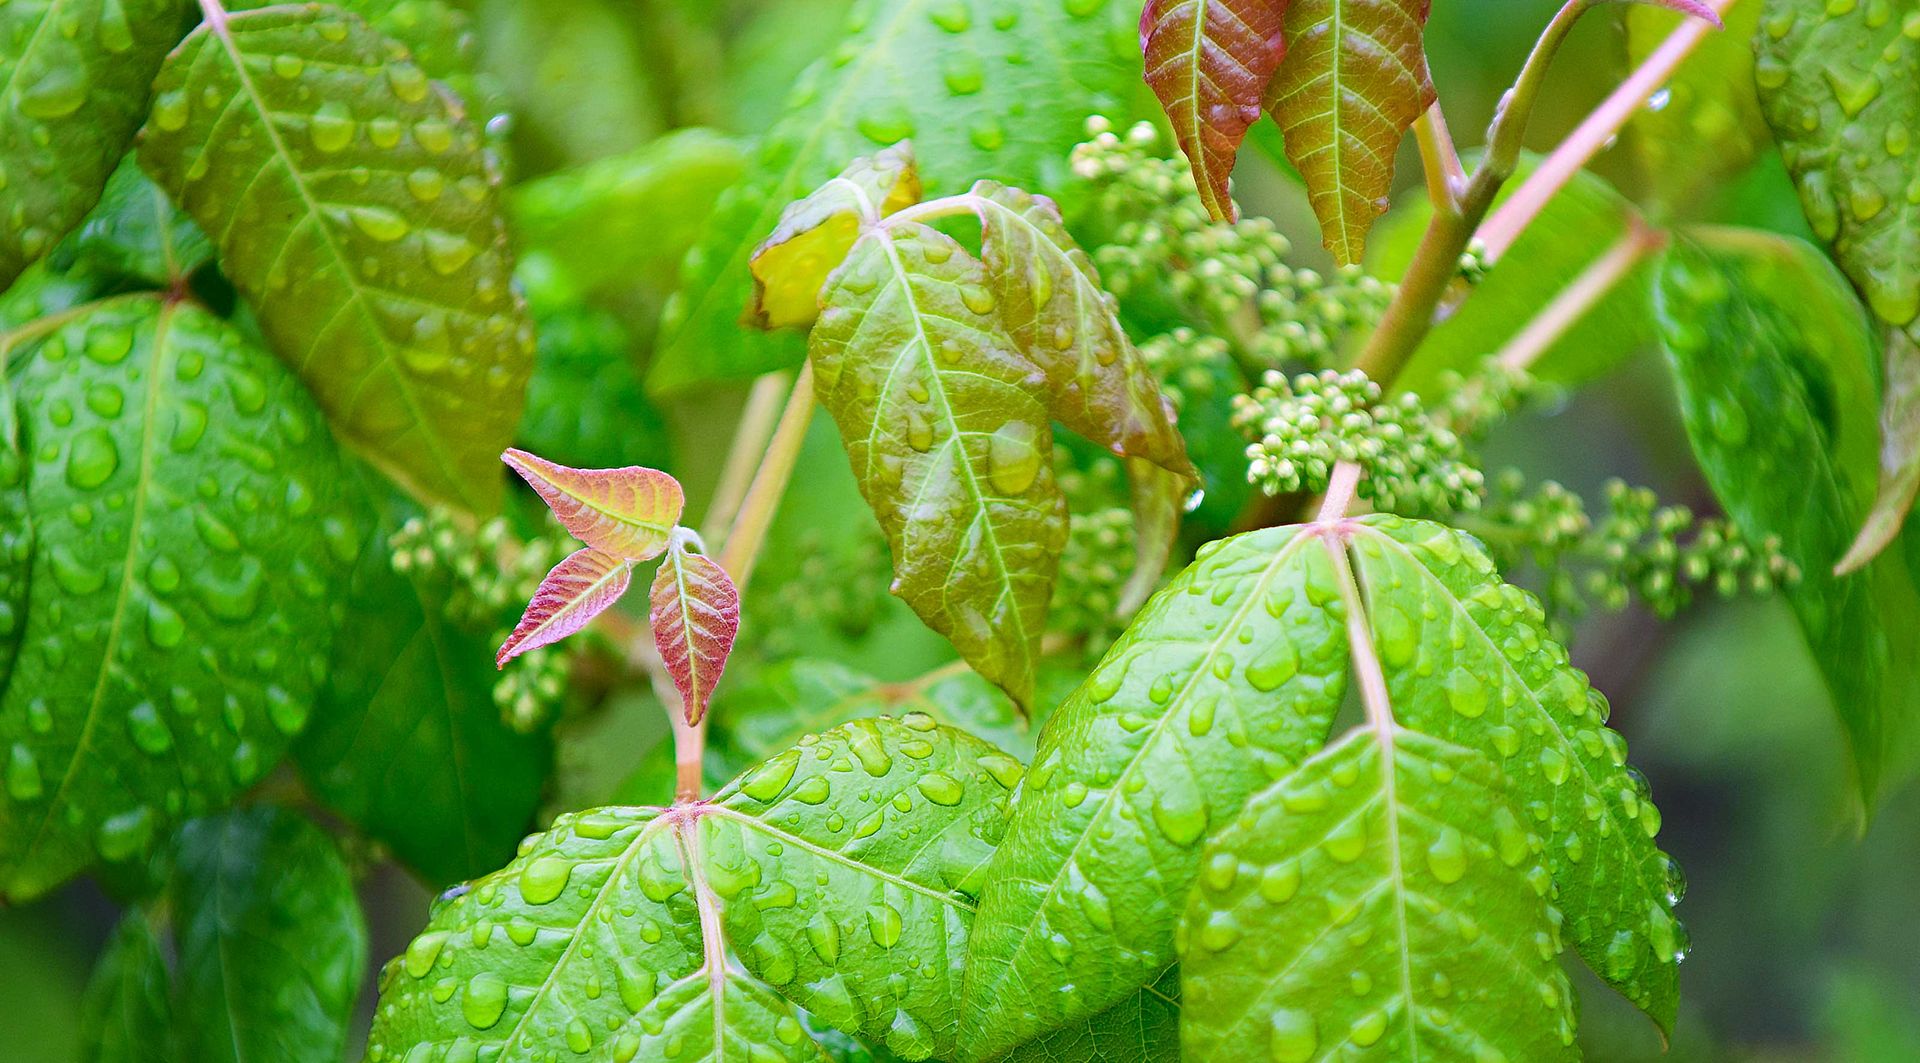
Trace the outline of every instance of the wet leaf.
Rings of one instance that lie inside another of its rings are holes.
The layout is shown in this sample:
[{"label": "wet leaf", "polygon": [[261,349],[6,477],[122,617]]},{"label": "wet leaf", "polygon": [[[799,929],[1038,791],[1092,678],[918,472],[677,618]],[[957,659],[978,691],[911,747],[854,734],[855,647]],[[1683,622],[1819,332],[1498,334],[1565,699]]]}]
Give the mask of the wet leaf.
[{"label": "wet leaf", "polygon": [[625,593],[631,578],[631,562],[588,546],[564,558],[544,577],[518,624],[496,653],[496,666],[503,668],[508,661],[532,649],[551,644],[584,628],[592,619],[612,605]]},{"label": "wet leaf", "polygon": [[4,359],[0,357],[0,693],[6,689],[20,650],[30,604],[30,587],[34,546],[34,522],[32,504],[28,494],[29,469],[27,456],[21,445],[20,414],[12,381],[4,369]]},{"label": "wet leaf", "polygon": [[179,1024],[183,1059],[220,1063],[274,1060],[289,1063],[334,1063],[345,1052],[354,1005],[367,963],[367,933],[346,866],[330,837],[298,815],[272,806],[255,806],[192,822],[180,832],[175,883],[180,976]]},{"label": "wet leaf", "polygon": [[[1575,1060],[1573,993],[1556,961],[1557,935],[1538,838],[1527,836],[1492,763],[1476,753],[1414,731],[1358,728],[1260,795],[1207,845],[1200,882],[1182,920],[1183,1046],[1193,1058],[1306,1061],[1352,1046],[1384,1058]],[[1327,912],[1335,912],[1341,930],[1329,933]]]},{"label": "wet leaf", "polygon": [[578,469],[560,465],[523,451],[508,448],[500,458],[532,486],[571,534],[596,550],[637,561],[650,560],[666,549],[670,534],[682,515],[684,496],[678,481],[664,471],[635,466],[611,469]]},{"label": "wet leaf", "polygon": [[516,844],[531,828],[553,760],[552,742],[545,733],[523,734],[508,727],[493,696],[495,672],[490,665],[494,631],[472,631],[448,617],[448,581],[424,571],[395,572],[387,542],[391,527],[376,527],[368,537],[345,600],[346,610],[310,725],[293,747],[293,757],[317,799],[383,845],[429,884],[438,887],[482,874],[511,858]]},{"label": "wet leaf", "polygon": [[864,234],[828,283],[809,346],[820,400],[838,424],[861,489],[892,545],[897,593],[935,630],[946,636],[977,671],[1001,686],[1024,708],[1032,701],[1035,663],[1056,567],[1067,533],[1066,506],[1053,477],[1050,419],[1036,392],[1043,380],[1002,327],[984,268],[951,238],[920,223],[898,223]]},{"label": "wet leaf", "polygon": [[749,265],[755,281],[749,321],[760,328],[809,327],[819,314],[821,293],[829,274],[843,262],[863,228],[921,199],[921,185],[909,143],[903,142],[856,160],[843,173],[784,209],[773,231],[753,252]]},{"label": "wet leaf", "polygon": [[173,1024],[169,973],[159,937],[142,909],[130,909],[115,927],[91,974],[83,1003],[82,1022],[86,1037],[83,1058],[92,1063],[170,1063]]},{"label": "wet leaf", "polygon": [[156,83],[155,103],[140,146],[140,163],[214,240],[222,267],[252,303],[277,354],[300,373],[338,430],[398,481],[427,497],[485,513],[497,506],[502,483],[492,460],[513,436],[534,351],[533,331],[510,279],[511,262],[494,172],[463,113],[396,44],[338,10],[316,5],[243,12],[200,26],[170,58]]},{"label": "wet leaf", "polygon": [[1023,353],[1046,373],[1050,413],[1077,433],[1121,455],[1146,459],[1178,475],[1197,479],[1171,407],[1154,374],[1129,339],[1119,320],[1116,301],[1102,289],[1092,260],[1075,244],[1052,200],[990,181],[977,182],[964,201],[981,220],[982,259],[1001,319]]},{"label": "wet leaf", "polygon": [[969,1042],[967,1059],[989,1058],[1047,1030],[1097,1014],[1133,993],[1173,961],[1173,931],[1197,872],[1199,847],[1209,832],[1230,820],[1249,796],[1314,752],[1326,736],[1346,688],[1346,655],[1341,604],[1326,553],[1312,539],[1285,528],[1255,532],[1212,545],[1147,604],[1089,678],[1050,718],[1003,842],[989,866],[975,924],[966,992],[965,1024],[981,1034]]},{"label": "wet leaf", "polygon": [[1890,326],[1907,327],[1920,318],[1920,149],[1913,142],[1920,129],[1920,6],[1910,0],[1886,3],[1834,4],[1821,0],[1767,0],[1755,41],[1755,77],[1764,111],[1799,190],[1804,213],[1815,232],[1827,242],[1876,315]]},{"label": "wet leaf", "polygon": [[777,755],[716,795],[714,813],[702,818],[710,881],[722,903],[725,933],[747,970],[829,1025],[878,1043],[904,1059],[951,1058],[963,1034],[958,1009],[968,930],[985,867],[1005,822],[1007,800],[1020,775],[1019,763],[983,741],[919,715],[853,721]]},{"label": "wet leaf", "polygon": [[1181,1063],[1180,1034],[1179,969],[1173,966],[1152,985],[1144,986],[1112,1007],[1088,1019],[1041,1035],[996,1059],[994,1063],[1110,1063],[1121,1060],[1131,1063]]},{"label": "wet leaf", "polygon": [[178,0],[23,0],[0,7],[0,128],[0,157],[6,160],[0,198],[0,289],[8,286],[29,265],[49,251],[94,206],[145,114],[150,82],[184,27],[184,5]]},{"label": "wet leaf", "polygon": [[656,647],[680,697],[688,724],[698,723],[725,668],[739,628],[740,597],[730,577],[715,560],[687,550],[685,544],[676,540],[662,559],[650,591],[650,621]]},{"label": "wet leaf", "polygon": [[[661,352],[648,382],[659,391],[790,367],[801,361],[801,345],[789,336],[740,331],[736,323],[753,298],[747,259],[789,203],[830,179],[848,160],[911,138],[928,195],[946,195],[983,176],[1030,187],[1061,165],[1084,134],[1084,117],[1097,111],[1119,118],[1140,70],[1130,5],[1108,0],[1007,6],[986,0],[883,0],[854,9],[845,39],[799,79],[784,115],[770,127],[744,178],[723,195],[704,235],[687,257],[680,290],[663,315]],[[962,103],[972,119],[954,120],[954,104]]]},{"label": "wet leaf", "polygon": [[[465,111],[483,122],[503,106],[497,89],[485,75],[476,74],[477,50],[471,15],[447,0],[331,0],[332,5],[364,19],[373,29],[407,47],[411,59],[430,77],[442,82],[458,96]],[[241,0],[224,5],[232,12],[272,6],[272,0]]]},{"label": "wet leaf", "polygon": [[213,251],[206,237],[192,220],[173,206],[164,192],[140,170],[133,156],[126,157],[108,181],[99,203],[73,234],[56,250],[54,258],[76,271],[104,278],[132,280],[143,286],[169,288],[212,259]]},{"label": "wet leaf", "polygon": [[1186,502],[1192,495],[1191,480],[1137,458],[1127,460],[1130,510],[1134,519],[1135,549],[1134,567],[1118,598],[1117,611],[1122,617],[1135,612],[1159,586],[1175,546]]},{"label": "wet leaf", "polygon": [[194,305],[133,296],[84,312],[31,350],[14,352],[31,510],[39,538],[19,661],[0,707],[0,746],[7,758],[0,805],[0,891],[15,899],[33,898],[98,859],[131,861],[182,819],[219,806],[267,772],[307,721],[325,668],[351,563],[359,546],[342,463],[322,419],[297,379],[227,324]]},{"label": "wet leaf", "polygon": [[1920,488],[1920,344],[1896,328],[1887,332],[1883,363],[1884,375],[1880,423],[1881,427],[1880,476],[1874,503],[1856,539],[1836,566],[1836,574],[1844,576],[1866,565],[1898,536]]},{"label": "wet leaf", "polygon": [[1421,38],[1430,0],[1292,0],[1285,14],[1286,55],[1268,91],[1266,106],[1282,129],[1287,155],[1303,176],[1327,248],[1342,266],[1360,261],[1368,229],[1387,206],[1397,149],[1408,127],[1435,99]]},{"label": "wet leaf", "polygon": [[1229,180],[1242,138],[1261,115],[1262,101],[1286,50],[1282,21],[1289,0],[1148,0],[1139,23],[1146,81],[1160,101],[1183,152],[1190,161],[1199,195],[1210,216],[1217,221],[1236,221],[1238,212],[1229,195]]},{"label": "wet leaf", "polygon": [[1920,711],[1920,660],[1895,645],[1920,619],[1920,603],[1902,551],[1887,551],[1864,569],[1843,578],[1832,574],[1870,509],[1878,465],[1873,332],[1868,316],[1833,265],[1814,246],[1789,238],[1739,231],[1707,231],[1671,251],[1656,288],[1656,310],[1692,448],[1715,495],[1747,536],[1775,536],[1801,577],[1786,593],[1822,674],[1850,746],[1859,795],[1870,811],[1886,789],[1913,772]]}]

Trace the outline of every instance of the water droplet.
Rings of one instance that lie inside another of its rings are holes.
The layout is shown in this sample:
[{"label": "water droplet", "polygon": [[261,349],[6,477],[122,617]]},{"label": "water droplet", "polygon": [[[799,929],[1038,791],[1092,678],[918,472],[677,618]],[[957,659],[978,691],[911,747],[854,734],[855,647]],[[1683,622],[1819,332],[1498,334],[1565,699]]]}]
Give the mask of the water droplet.
[{"label": "water droplet", "polygon": [[1386,1029],[1387,1021],[1384,1011],[1374,1010],[1354,1020],[1349,1027],[1349,1038],[1356,1045],[1362,1048],[1369,1047],[1379,1041]]},{"label": "water droplet", "polygon": [[11,748],[6,768],[6,790],[14,800],[27,801],[39,798],[43,792],[43,782],[35,756],[27,746],[16,742]]},{"label": "water droplet", "polygon": [[396,62],[387,64],[387,76],[395,95],[405,102],[416,103],[426,98],[430,90],[428,78],[418,67],[410,63],[400,63]]},{"label": "water droplet", "polygon": [[109,817],[103,821],[98,829],[96,844],[101,857],[110,862],[118,862],[129,858],[145,848],[151,835],[154,817],[151,808],[144,806]]},{"label": "water droplet", "polygon": [[436,170],[422,167],[409,172],[405,179],[406,188],[417,201],[430,202],[438,199],[444,191],[445,180],[442,174]]},{"label": "water droplet", "polygon": [[308,130],[310,138],[315,148],[324,153],[335,153],[347,147],[352,141],[358,127],[346,105],[336,100],[329,100],[319,106],[309,122]]},{"label": "water droplet", "polygon": [[796,771],[800,755],[798,750],[790,750],[769,761],[750,776],[741,786],[741,790],[745,795],[763,803],[770,803],[786,788]]},{"label": "water droplet", "polygon": [[1002,426],[989,437],[987,459],[988,479],[994,489],[1004,495],[1015,496],[1022,494],[1036,481],[1041,468],[1041,456],[1035,427],[1031,423],[1011,421]]},{"label": "water droplet", "polygon": [[415,979],[423,978],[431,971],[440,954],[447,936],[445,932],[436,931],[422,934],[410,943],[405,953],[404,966],[407,973]]},{"label": "water droplet", "polygon": [[523,868],[519,877],[520,891],[523,899],[529,904],[538,905],[549,903],[563,892],[569,880],[573,864],[564,858],[552,855],[535,858]]},{"label": "water droplet", "polygon": [[840,953],[840,934],[838,924],[825,912],[817,912],[807,923],[805,933],[811,947],[821,960],[830,966],[836,964]]},{"label": "water droplet", "polygon": [[899,942],[903,926],[900,913],[890,905],[883,903],[867,910],[866,917],[868,929],[875,944],[882,948],[891,949]]},{"label": "water droplet", "polygon": [[1427,849],[1426,855],[1428,867],[1436,879],[1445,884],[1450,884],[1458,881],[1465,875],[1467,860],[1463,835],[1455,828],[1449,826],[1442,828],[1436,838]]},{"label": "water droplet", "polygon": [[461,1007],[464,1018],[474,1029],[488,1029],[498,1023],[505,1009],[507,998],[507,985],[501,976],[491,971],[484,971],[471,978],[463,993]]},{"label": "water droplet", "polygon": [[408,234],[409,226],[405,219],[397,213],[380,207],[357,207],[351,209],[350,216],[354,226],[366,235],[382,243],[395,242]]},{"label": "water droplet", "polygon": [[443,276],[451,275],[471,261],[477,253],[477,249],[472,243],[462,236],[437,230],[427,230],[424,235],[425,252],[428,263],[435,272]]},{"label": "water droplet", "polygon": [[1365,851],[1368,838],[1366,817],[1356,816],[1341,823],[1328,833],[1321,845],[1331,858],[1340,863],[1350,863],[1358,859]]},{"label": "water droplet", "polygon": [[955,806],[961,801],[963,794],[962,785],[950,776],[940,772],[929,772],[916,780],[916,788],[931,801],[942,806]]},{"label": "water droplet", "polygon": [[119,456],[113,435],[103,428],[93,428],[80,433],[73,439],[66,468],[66,478],[73,487],[90,491],[104,484],[118,468]]},{"label": "water droplet", "polygon": [[[21,113],[33,118],[46,119],[63,118],[76,112],[85,101],[88,90],[88,66],[77,55],[57,56],[44,63],[37,79],[28,84],[17,96],[17,106]],[[28,61],[23,59],[20,66],[26,66]]]},{"label": "water droplet", "polygon": [[1312,1014],[1304,1010],[1285,1008],[1278,1008],[1271,1013],[1269,1027],[1269,1053],[1273,1063],[1305,1063],[1314,1058],[1318,1048],[1317,1029]]},{"label": "water droplet", "polygon": [[188,121],[190,109],[189,102],[183,90],[175,89],[160,94],[155,98],[151,118],[157,128],[166,132],[175,132],[184,128]]},{"label": "water droplet", "polygon": [[127,719],[129,732],[135,745],[149,755],[158,756],[168,751],[173,746],[173,736],[165,721],[151,702],[141,702],[129,710]]}]

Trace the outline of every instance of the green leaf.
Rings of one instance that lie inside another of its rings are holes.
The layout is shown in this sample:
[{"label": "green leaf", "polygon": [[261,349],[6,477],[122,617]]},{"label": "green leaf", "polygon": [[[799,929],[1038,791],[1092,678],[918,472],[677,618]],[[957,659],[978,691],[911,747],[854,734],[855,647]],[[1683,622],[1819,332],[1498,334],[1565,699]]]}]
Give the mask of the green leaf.
[{"label": "green leaf", "polygon": [[83,1027],[87,1034],[83,1058],[91,1063],[167,1063],[174,1057],[170,1049],[174,1024],[171,1006],[169,973],[157,932],[140,909],[131,909],[121,918],[94,968],[83,1004]]},{"label": "green leaf", "polygon": [[[1120,116],[1140,70],[1133,21],[1137,12],[1116,0],[1085,0],[1011,7],[986,0],[885,0],[855,7],[846,40],[800,78],[786,114],[772,126],[743,180],[723,195],[705,234],[687,257],[680,290],[663,316],[661,351],[649,382],[658,391],[787,367],[800,361],[800,344],[784,336],[742,332],[736,324],[753,295],[747,259],[788,204],[833,177],[849,160],[911,137],[928,194],[947,194],[982,176],[1036,188],[1044,175],[1062,169],[1091,112]],[[973,118],[955,120],[956,104]]]},{"label": "green leaf", "polygon": [[192,304],[136,295],[100,305],[64,324],[35,349],[13,354],[34,525],[39,538],[21,654],[0,708],[0,747],[8,750],[7,785],[0,799],[0,891],[17,900],[36,896],[99,858],[131,860],[179,820],[219,806],[270,769],[308,717],[340,613],[337,602],[359,544],[340,458],[318,412],[297,380],[229,325]]},{"label": "green leaf", "polygon": [[526,410],[517,433],[520,449],[549,456],[558,463],[585,468],[607,468],[634,461],[656,468],[676,468],[665,417],[646,395],[632,356],[634,343],[621,318],[613,313],[571,305],[543,308],[538,294],[532,295],[539,337],[536,364],[528,386]]},{"label": "green leaf", "polygon": [[1920,709],[1920,660],[1893,645],[1920,620],[1920,602],[1900,552],[1885,552],[1868,568],[1841,579],[1831,574],[1869,509],[1876,472],[1874,341],[1868,317],[1838,272],[1817,249],[1800,241],[1756,233],[1709,231],[1670,252],[1656,289],[1656,307],[1692,448],[1718,500],[1748,536],[1778,536],[1783,553],[1800,569],[1801,578],[1787,593],[1847,735],[1861,797],[1870,810],[1884,790],[1909,772]]},{"label": "green leaf", "polygon": [[1229,195],[1229,180],[1242,138],[1259,118],[1263,99],[1286,50],[1281,24],[1288,0],[1148,0],[1140,22],[1146,81],[1156,95],[1191,166],[1202,203],[1215,221],[1236,221],[1238,213]]},{"label": "green leaf", "polygon": [[1537,850],[1505,796],[1500,772],[1484,756],[1413,731],[1364,727],[1353,731],[1256,799],[1207,846],[1203,873],[1182,922],[1183,1044],[1198,1059],[1263,1059],[1294,1063],[1364,1052],[1392,1059],[1576,1060],[1572,990],[1557,963],[1557,920],[1545,896],[1550,882]]},{"label": "green leaf", "polygon": [[844,261],[863,228],[921,199],[921,184],[909,143],[902,141],[870,156],[859,157],[834,178],[784,209],[772,233],[755,249],[748,265],[754,277],[754,295],[747,319],[759,328],[810,327],[820,311],[820,294],[830,273]]},{"label": "green leaf", "polygon": [[[331,0],[332,5],[363,18],[374,30],[406,46],[412,59],[428,76],[445,83],[458,96],[467,113],[478,115],[483,122],[502,106],[497,88],[489,80],[476,74],[477,57],[471,17],[465,11],[444,0]],[[225,4],[229,12],[272,6],[272,0],[241,0]]]},{"label": "green leaf", "polygon": [[1101,287],[1095,265],[1069,234],[1054,201],[990,181],[980,181],[962,201],[981,219],[982,260],[1005,327],[1029,359],[1047,374],[1050,413],[1072,430],[1120,455],[1146,459],[1171,472],[1197,480],[1171,406],[1119,320],[1116,300]]},{"label": "green leaf", "polygon": [[1435,98],[1421,39],[1430,0],[1293,0],[1286,12],[1284,30],[1288,50],[1268,91],[1266,105],[1283,132],[1287,156],[1303,176],[1327,248],[1341,265],[1359,262],[1373,220],[1385,210],[1392,183],[1395,154],[1406,131]]},{"label": "green leaf", "polygon": [[668,134],[633,150],[520,184],[511,191],[510,204],[514,230],[524,255],[549,255],[579,288],[594,293],[621,292],[641,281],[656,289],[673,289],[681,260],[722,191],[744,171],[747,153],[740,140],[706,129],[683,129]]},{"label": "green leaf", "polygon": [[298,815],[272,806],[257,806],[190,823],[180,833],[174,886],[181,984],[179,1018],[183,1058],[206,1063],[250,1063],[261,1059],[290,1063],[334,1063],[344,1054],[355,1001],[367,962],[367,933],[347,869],[331,838]]},{"label": "green leaf", "polygon": [[1803,209],[1815,232],[1830,246],[1879,319],[1898,328],[1920,320],[1920,154],[1910,146],[1920,126],[1920,4],[1907,0],[1859,5],[1830,4],[1822,0],[1766,0],[1760,31],[1755,37],[1755,77],[1764,111],[1799,190]]},{"label": "green leaf", "polygon": [[1676,866],[1653,842],[1662,820],[1641,777],[1626,765],[1626,742],[1606,726],[1607,705],[1548,632],[1539,602],[1501,579],[1483,550],[1469,536],[1432,524],[1382,516],[1366,518],[1350,547],[1357,578],[1366,593],[1372,639],[1385,670],[1385,688],[1398,724],[1492,758],[1506,782],[1506,801],[1535,817],[1567,936],[1591,968],[1671,1033],[1677,997],[1677,967],[1688,946],[1671,910],[1684,886]]},{"label": "green leaf", "polygon": [[293,755],[315,796],[392,851],[431,884],[442,885],[476,876],[505,862],[533,822],[554,755],[547,733],[522,734],[507,726],[493,697],[492,631],[472,631],[448,618],[446,580],[417,571],[404,575],[394,571],[384,529],[372,535],[354,571],[342,623],[312,724],[294,746]]},{"label": "green leaf", "polygon": [[[1653,199],[1667,212],[1684,214],[1750,165],[1770,143],[1754,85],[1753,37],[1759,24],[1762,3],[1743,0],[1727,8],[1724,26],[1709,34],[1663,84],[1658,104],[1636,109],[1628,125]],[[1638,2],[1623,11],[1627,66],[1637,69],[1672,32],[1689,20],[1690,14]]]},{"label": "green leaf", "polygon": [[50,250],[93,206],[140,124],[152,78],[183,27],[183,5],[177,0],[23,0],[0,8],[0,159],[5,159],[8,180],[0,188],[0,289],[10,284],[26,267]]},{"label": "green leaf", "polygon": [[721,901],[724,930],[747,970],[836,1028],[879,1042],[905,1059],[950,1058],[963,1034],[958,1011],[972,901],[1005,821],[1008,796],[1021,774],[1019,762],[980,740],[919,714],[903,718],[854,721],[773,757],[715,796],[712,812],[702,818],[709,879]]},{"label": "green leaf", "polygon": [[1835,566],[1836,574],[1844,576],[1864,566],[1898,536],[1920,488],[1920,341],[1909,338],[1906,332],[1889,328],[1885,345],[1879,482],[1874,504],[1846,555]]},{"label": "green leaf", "polygon": [[0,350],[0,692],[5,692],[19,653],[27,621],[34,541],[33,508],[28,493],[28,463],[20,438],[20,415],[12,382],[4,370],[4,352]]},{"label": "green leaf", "polygon": [[54,257],[74,269],[99,277],[130,281],[139,285],[166,288],[182,280],[212,259],[212,247],[197,225],[174,207],[164,192],[142,172],[130,154],[113,173],[97,207],[56,251]]},{"label": "green leaf", "polygon": [[1050,719],[1004,840],[990,865],[975,924],[966,991],[968,1058],[987,1058],[1048,1030],[1095,1014],[1123,1000],[1172,962],[1173,931],[1198,868],[1198,847],[1210,829],[1231,820],[1247,797],[1310,755],[1325,738],[1346,689],[1346,654],[1338,589],[1326,553],[1291,527],[1255,532],[1214,544],[1148,603],[1094,672]]},{"label": "green leaf", "polygon": [[[1449,316],[1431,331],[1396,382],[1394,388],[1432,398],[1440,394],[1445,372],[1471,373],[1515,336],[1549,302],[1628,233],[1633,207],[1603,180],[1583,169],[1556,195]],[[1544,381],[1572,386],[1600,377],[1637,352],[1656,342],[1650,303],[1654,267],[1639,266],[1540,355],[1529,371]],[[1368,268],[1376,277],[1400,278],[1432,215],[1431,203],[1419,191],[1383,223]],[[1527,159],[1504,189],[1505,196],[1515,191],[1538,160]]]},{"label": "green leaf", "polygon": [[809,344],[820,400],[838,424],[857,478],[892,547],[897,593],[935,630],[948,637],[972,666],[1025,707],[1032,702],[1035,664],[1056,565],[1067,534],[1066,505],[1052,474],[1050,420],[1034,388],[1041,382],[992,311],[997,307],[982,266],[950,237],[917,222],[867,231],[829,281]]},{"label": "green leaf", "polygon": [[1178,1063],[1180,1059],[1180,971],[1174,966],[1152,985],[1143,986],[1128,998],[1083,1022],[1057,1029],[1030,1040],[999,1059],[995,1063]]},{"label": "green leaf", "polygon": [[425,496],[486,513],[498,504],[502,480],[493,461],[517,425],[534,347],[532,329],[510,282],[510,254],[495,192],[498,180],[461,112],[395,44],[336,9],[314,5],[245,12],[203,24],[170,56],[156,83],[157,99],[140,148],[141,165],[213,236],[222,266],[253,305],[276,352],[300,373],[342,436],[362,449],[386,472]]}]

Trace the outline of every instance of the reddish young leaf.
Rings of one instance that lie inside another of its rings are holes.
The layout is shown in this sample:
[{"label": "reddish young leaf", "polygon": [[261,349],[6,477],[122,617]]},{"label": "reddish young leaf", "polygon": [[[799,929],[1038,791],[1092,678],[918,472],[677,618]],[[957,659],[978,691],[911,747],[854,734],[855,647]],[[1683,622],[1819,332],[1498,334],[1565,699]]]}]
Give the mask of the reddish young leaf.
[{"label": "reddish young leaf", "polygon": [[661,554],[682,513],[684,498],[679,482],[665,472],[637,466],[609,469],[577,469],[557,464],[523,451],[509,448],[501,458],[521,475],[542,497],[568,531],[594,549],[633,560],[646,560]]},{"label": "reddish young leaf", "polygon": [[631,562],[588,546],[563,559],[543,578],[522,618],[496,655],[496,666],[503,668],[506,662],[523,653],[557,641],[584,628],[596,616],[615,602],[630,586]]},{"label": "reddish young leaf", "polygon": [[1215,220],[1233,221],[1238,215],[1229,195],[1229,177],[1246,131],[1261,116],[1263,97],[1284,56],[1283,16],[1289,0],[1149,0],[1142,13],[1140,33],[1147,82],[1159,100],[1190,163],[1201,200]]},{"label": "reddish young leaf", "polygon": [[738,593],[728,574],[713,559],[686,551],[684,542],[676,539],[662,561],[651,588],[651,622],[655,644],[682,698],[688,723],[696,724],[704,714],[710,697],[724,669],[738,630],[740,609]]}]

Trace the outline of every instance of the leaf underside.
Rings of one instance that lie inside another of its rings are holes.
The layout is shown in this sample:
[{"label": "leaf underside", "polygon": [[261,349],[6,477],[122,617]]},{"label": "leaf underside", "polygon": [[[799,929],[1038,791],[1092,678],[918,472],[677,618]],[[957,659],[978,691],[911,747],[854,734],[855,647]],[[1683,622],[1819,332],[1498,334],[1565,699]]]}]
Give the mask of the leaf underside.
[{"label": "leaf underside", "polygon": [[532,327],[510,282],[511,258],[497,197],[498,179],[461,109],[391,42],[340,10],[313,4],[236,13],[220,29],[204,23],[170,56],[156,83],[155,103],[140,146],[140,162],[214,240],[222,266],[251,302],[275,351],[311,388],[339,433],[401,482],[427,497],[486,513],[498,504],[502,483],[493,462],[519,420],[534,347]]},{"label": "leaf underside", "polygon": [[1412,122],[1437,98],[1426,63],[1422,35],[1430,0],[1292,0],[1284,17],[1287,52],[1270,87],[1265,105],[1282,129],[1287,155],[1303,177],[1327,247],[1341,266],[1360,261],[1368,230],[1387,204],[1397,147]]},{"label": "leaf underside", "polygon": [[910,222],[867,231],[830,278],[809,344],[820,400],[839,426],[859,486],[889,539],[896,573],[895,591],[934,629],[947,637],[976,670],[999,685],[1023,707],[1030,704],[1044,616],[1067,527],[1065,501],[1053,478],[1050,419],[1035,391],[1043,382],[1000,325],[984,269],[951,238],[925,225]]},{"label": "leaf underside", "polygon": [[689,724],[699,723],[725,667],[739,629],[740,595],[726,572],[714,559],[687,551],[677,544],[670,548],[657,571],[650,593],[650,620],[656,646],[679,695]]},{"label": "leaf underside", "polygon": [[195,305],[142,296],[102,305],[66,324],[34,349],[13,354],[33,523],[39,534],[19,660],[0,706],[0,738],[8,784],[0,795],[0,893],[19,900],[37,895],[100,857],[116,863],[136,857],[181,819],[220,805],[268,771],[309,716],[340,613],[338,601],[359,545],[341,461],[322,420],[298,380],[224,322]]},{"label": "leaf underside", "polygon": [[1244,134],[1260,117],[1264,97],[1286,50],[1282,20],[1288,0],[1148,0],[1140,20],[1146,82],[1156,95],[1190,164],[1202,203],[1215,221],[1237,221],[1237,212],[1229,193],[1229,179]]},{"label": "leaf underside", "polygon": [[175,0],[19,0],[0,8],[0,156],[10,161],[0,196],[0,290],[53,247],[94,206],[145,112],[150,82],[183,27],[182,6]]}]

